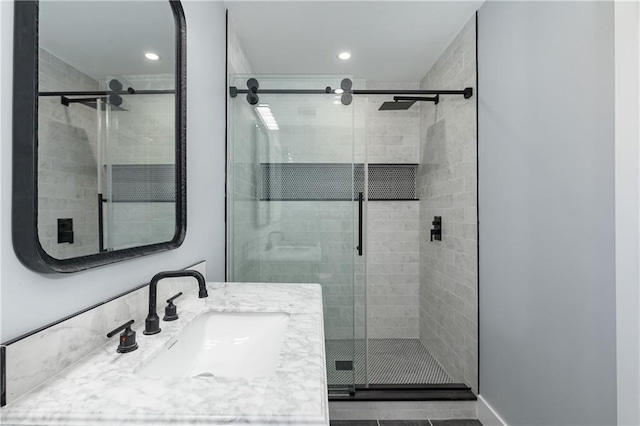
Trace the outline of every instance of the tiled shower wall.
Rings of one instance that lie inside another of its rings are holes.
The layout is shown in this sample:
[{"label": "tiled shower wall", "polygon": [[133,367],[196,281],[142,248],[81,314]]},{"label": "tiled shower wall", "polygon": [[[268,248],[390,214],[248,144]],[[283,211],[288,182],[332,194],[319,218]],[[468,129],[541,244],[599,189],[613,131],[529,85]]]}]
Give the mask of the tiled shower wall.
[{"label": "tiled shower wall", "polygon": [[[417,338],[419,310],[418,295],[419,267],[419,201],[372,201],[367,204],[367,226],[366,230],[368,338]],[[383,102],[392,100],[391,96],[370,96],[361,99],[366,109],[366,124],[367,158],[369,163],[418,163],[420,124],[420,111],[418,105],[404,111],[378,111]],[[419,89],[419,83],[378,82],[368,81],[365,89],[378,90],[404,90]]]},{"label": "tiled shower wall", "polygon": [[[54,258],[63,259],[96,253],[98,252],[98,207],[97,162],[97,121],[96,110],[76,104],[67,107],[61,104],[60,97],[40,97],[38,108],[38,135],[39,139],[38,164],[38,233],[42,248]],[[99,90],[99,83],[69,65],[44,49],[39,48],[39,91]],[[57,243],[57,222],[58,218],[73,218],[74,243]]]},{"label": "tiled shower wall", "polygon": [[[106,162],[116,165],[142,165],[175,164],[175,95],[171,94],[143,95],[123,96],[122,108],[128,111],[111,111],[108,120],[109,131],[106,146]],[[174,236],[176,207],[174,202],[114,202],[105,204],[105,225],[108,247],[118,249],[170,241]],[[175,76],[171,74],[120,76],[116,77],[127,87],[132,87],[137,90],[175,90]]]},{"label": "tiled shower wall", "polygon": [[[475,16],[467,24],[451,43],[422,81],[422,88],[460,89],[466,87],[474,87],[474,96],[468,100],[458,96],[442,96],[439,105],[422,104],[420,160],[418,187],[420,198],[420,339],[452,377],[455,381],[467,383],[477,392],[477,356],[478,350],[477,329],[478,280],[477,271],[477,184],[476,67]],[[435,216],[442,216],[442,241],[430,241],[431,222]]]},{"label": "tiled shower wall", "polygon": [[419,271],[419,205],[417,201],[377,201],[368,203],[367,238],[367,268],[368,338],[417,338],[419,310],[418,297]]}]

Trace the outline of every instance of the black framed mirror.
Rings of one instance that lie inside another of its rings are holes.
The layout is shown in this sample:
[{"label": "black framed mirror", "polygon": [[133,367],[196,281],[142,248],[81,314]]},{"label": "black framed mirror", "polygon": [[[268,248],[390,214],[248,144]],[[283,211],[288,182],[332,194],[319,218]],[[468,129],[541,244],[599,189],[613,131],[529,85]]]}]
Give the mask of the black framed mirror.
[{"label": "black framed mirror", "polygon": [[14,249],[21,262],[31,270],[42,273],[70,273],[177,248],[182,244],[186,231],[186,27],[183,9],[179,1],[16,1],[14,7],[13,155],[12,232]]}]

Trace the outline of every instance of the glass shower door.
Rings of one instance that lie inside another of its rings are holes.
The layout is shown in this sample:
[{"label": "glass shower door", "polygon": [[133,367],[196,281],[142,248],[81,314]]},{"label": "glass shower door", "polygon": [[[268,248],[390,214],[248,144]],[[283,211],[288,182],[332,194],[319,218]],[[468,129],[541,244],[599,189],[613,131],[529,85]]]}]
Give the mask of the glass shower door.
[{"label": "glass shower door", "polygon": [[176,158],[175,125],[175,78],[171,75],[152,75],[107,76],[103,84],[107,88],[115,83],[122,88],[136,89],[122,96],[111,95],[98,100],[102,118],[99,122],[99,183],[101,238],[99,251],[109,251],[156,244],[172,240],[176,227],[176,194],[175,171]]},{"label": "glass shower door", "polygon": [[328,382],[331,390],[345,391],[354,385],[354,260],[357,255],[358,205],[354,182],[354,114],[352,105],[343,105],[336,93],[308,93],[326,87],[339,88],[342,77],[324,77],[232,76],[229,85],[246,90],[249,78],[257,79],[261,91],[256,94],[239,93],[229,99],[228,191],[228,280],[246,282],[303,283],[320,283],[323,294]]}]

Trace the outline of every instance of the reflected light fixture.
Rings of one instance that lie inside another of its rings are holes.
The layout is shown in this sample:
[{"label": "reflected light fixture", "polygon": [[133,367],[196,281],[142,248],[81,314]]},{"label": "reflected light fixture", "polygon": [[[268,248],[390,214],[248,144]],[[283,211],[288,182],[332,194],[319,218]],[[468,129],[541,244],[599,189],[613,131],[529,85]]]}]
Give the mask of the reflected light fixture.
[{"label": "reflected light fixture", "polygon": [[351,53],[349,52],[343,51],[345,52],[341,52],[337,55],[339,59],[344,60],[349,60],[351,57]]},{"label": "reflected light fixture", "polygon": [[157,54],[153,52],[145,52],[144,54],[145,58],[152,61],[156,61],[160,59],[160,56]]},{"label": "reflected light fixture", "polygon": [[269,130],[279,130],[279,127],[275,118],[270,108],[269,104],[259,104],[256,108],[256,112],[257,112],[261,120],[265,126]]}]

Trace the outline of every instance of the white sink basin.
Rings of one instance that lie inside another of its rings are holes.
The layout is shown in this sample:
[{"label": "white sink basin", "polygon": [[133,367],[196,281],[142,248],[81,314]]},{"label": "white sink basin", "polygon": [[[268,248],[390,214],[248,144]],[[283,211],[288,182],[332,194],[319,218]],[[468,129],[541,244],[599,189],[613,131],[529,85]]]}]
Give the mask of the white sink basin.
[{"label": "white sink basin", "polygon": [[168,348],[163,350],[155,357],[144,363],[136,374],[145,377],[205,377],[209,376],[234,377],[255,377],[274,375],[289,319],[289,314],[280,312],[268,313],[207,312],[194,319]]}]

